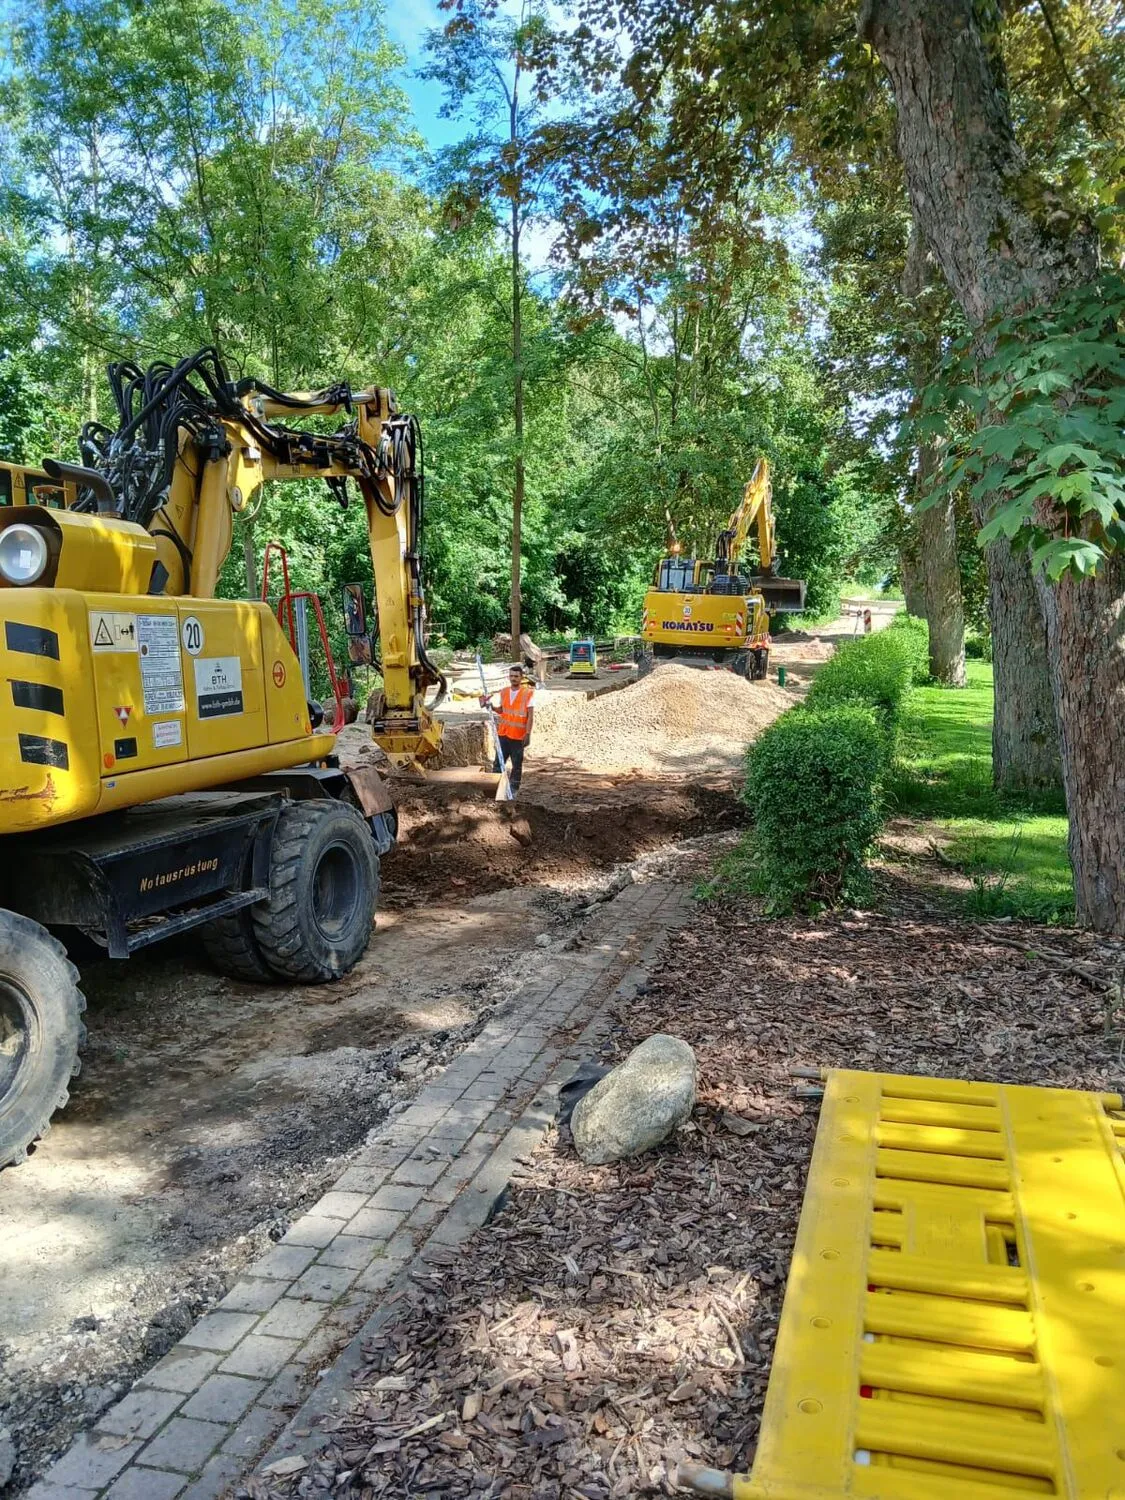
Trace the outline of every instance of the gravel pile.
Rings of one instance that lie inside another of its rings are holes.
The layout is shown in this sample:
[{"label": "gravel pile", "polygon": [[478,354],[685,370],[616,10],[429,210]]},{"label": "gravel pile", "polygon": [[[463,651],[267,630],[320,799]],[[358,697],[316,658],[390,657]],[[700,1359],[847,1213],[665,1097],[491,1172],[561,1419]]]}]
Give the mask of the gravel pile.
[{"label": "gravel pile", "polygon": [[738,767],[744,748],[795,702],[793,695],[768,681],[749,682],[726,670],[704,670],[668,662],[627,688],[590,699],[541,694],[536,704],[533,751],[536,761],[549,756],[574,761],[589,769],[674,774]]}]

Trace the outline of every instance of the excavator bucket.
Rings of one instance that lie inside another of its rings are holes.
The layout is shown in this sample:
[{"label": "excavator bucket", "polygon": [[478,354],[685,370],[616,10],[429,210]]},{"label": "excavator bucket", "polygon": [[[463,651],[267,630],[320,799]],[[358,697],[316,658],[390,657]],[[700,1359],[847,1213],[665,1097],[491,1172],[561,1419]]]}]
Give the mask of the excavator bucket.
[{"label": "excavator bucket", "polygon": [[807,584],[805,580],[790,579],[761,575],[750,580],[754,592],[760,593],[764,601],[767,611],[771,613],[799,612],[804,609]]}]

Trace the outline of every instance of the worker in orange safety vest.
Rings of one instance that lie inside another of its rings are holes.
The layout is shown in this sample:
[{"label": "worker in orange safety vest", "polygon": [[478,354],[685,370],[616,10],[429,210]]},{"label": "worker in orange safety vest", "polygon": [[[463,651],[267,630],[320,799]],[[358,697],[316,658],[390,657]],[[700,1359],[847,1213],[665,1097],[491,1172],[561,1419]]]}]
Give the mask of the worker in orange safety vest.
[{"label": "worker in orange safety vest", "polygon": [[522,778],[524,754],[530,742],[534,715],[532,686],[525,682],[522,665],[513,665],[509,671],[509,685],[497,694],[481,695],[480,702],[483,707],[492,707],[497,714],[500,755],[505,762],[510,762],[509,782],[513,795],[517,792]]}]

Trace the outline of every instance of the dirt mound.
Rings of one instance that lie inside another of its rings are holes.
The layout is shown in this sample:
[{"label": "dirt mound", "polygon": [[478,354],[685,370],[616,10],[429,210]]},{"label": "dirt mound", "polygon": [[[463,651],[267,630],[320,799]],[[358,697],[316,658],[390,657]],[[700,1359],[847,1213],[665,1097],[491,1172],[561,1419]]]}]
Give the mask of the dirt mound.
[{"label": "dirt mound", "polygon": [[823,662],[831,658],[837,649],[837,643],[819,636],[797,631],[785,631],[774,634],[772,641],[772,654],[776,660],[787,662],[792,659]]},{"label": "dirt mound", "polygon": [[577,773],[539,770],[526,778],[517,803],[496,803],[489,794],[440,783],[395,783],[394,792],[399,819],[399,844],[382,862],[381,907],[403,907],[431,894],[443,899],[528,884],[581,887],[613,867],[675,840],[730,828],[740,822],[744,813],[729,790],[682,782],[634,780],[630,787],[608,788]]},{"label": "dirt mound", "polygon": [[725,670],[705,670],[668,662],[627,688],[591,699],[540,694],[536,705],[533,756],[568,759],[590,769],[695,775],[702,771],[737,767],[745,746],[794,703],[793,695],[767,681],[749,682]]}]

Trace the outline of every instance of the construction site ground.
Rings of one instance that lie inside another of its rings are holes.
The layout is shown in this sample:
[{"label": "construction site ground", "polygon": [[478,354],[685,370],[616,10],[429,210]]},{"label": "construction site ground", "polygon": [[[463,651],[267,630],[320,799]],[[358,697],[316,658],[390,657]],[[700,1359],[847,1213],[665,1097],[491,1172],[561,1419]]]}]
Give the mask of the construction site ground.
[{"label": "construction site ground", "polygon": [[[118,966],[77,954],[90,1004],[86,1061],[70,1106],[25,1166],[0,1174],[0,1427],[9,1431],[17,1459],[7,1494],[19,1495],[77,1433],[86,1430],[221,1297],[246,1266],[269,1251],[377,1132],[508,1006],[551,953],[563,950],[632,879],[675,845],[702,839],[705,849],[741,820],[734,789],[742,742],[698,772],[681,761],[644,772],[583,763],[584,736],[561,733],[551,755],[532,749],[523,792],[514,809],[496,803],[480,787],[404,782],[398,789],[402,842],[383,866],[384,885],[375,939],[360,966],[341,984],[303,989],[242,985],[215,976],[190,937]],[[853,621],[846,617],[833,627],[778,644],[773,661],[789,663],[788,695],[772,684],[738,685],[787,707]]]},{"label": "construction site ground", "polygon": [[[445,1240],[457,1253],[423,1256],[395,1286],[323,1396],[300,1410],[250,1480],[232,1491],[241,1500],[344,1495],[351,1500],[598,1500],[677,1493],[677,1468],[690,1462],[745,1473],[752,1461],[818,1113],[813,1073],[829,1066],[1120,1091],[1125,1033],[1104,987],[1122,963],[1122,944],[1013,924],[977,925],[943,920],[896,872],[878,873],[876,910],[778,921],[742,904],[699,907],[671,937],[645,983],[610,997],[601,1041],[589,1053],[611,1064],[657,1030],[686,1039],[696,1052],[701,1089],[690,1121],[664,1147],[618,1165],[587,1167],[577,1158],[567,1129],[544,1120],[536,1148],[513,1165],[506,1193],[488,1225]],[[677,874],[688,881],[700,858],[685,853]]]},{"label": "construction site ground", "polygon": [[[376,938],[359,967],[341,984],[310,988],[248,986],[216,977],[190,936],[119,965],[76,951],[89,1001],[89,1040],[71,1104],[27,1163],[0,1176],[0,1421],[16,1445],[14,1495],[220,1298],[239,1270],[283,1236],[295,1214],[332,1182],[367,1136],[468,1042],[516,989],[541,949],[571,931],[592,899],[615,890],[632,860],[679,840],[730,829],[741,817],[732,789],[741,746],[701,775],[678,767],[647,777],[588,768],[564,735],[561,755],[531,755],[523,793],[515,809],[496,804],[486,789],[442,781],[400,784],[401,847],[385,862]],[[798,692],[803,662],[831,648],[803,638],[779,650],[794,661]],[[348,733],[356,756],[367,735],[359,725]]]}]

